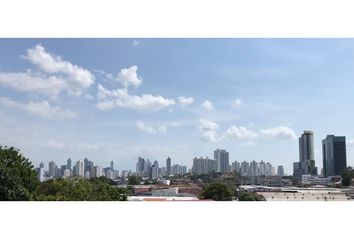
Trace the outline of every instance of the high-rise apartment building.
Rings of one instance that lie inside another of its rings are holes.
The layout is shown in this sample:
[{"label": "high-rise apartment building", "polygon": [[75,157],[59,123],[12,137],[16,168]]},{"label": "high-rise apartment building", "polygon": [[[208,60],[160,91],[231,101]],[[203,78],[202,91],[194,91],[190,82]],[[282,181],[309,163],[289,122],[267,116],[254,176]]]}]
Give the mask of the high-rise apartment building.
[{"label": "high-rise apartment building", "polygon": [[79,161],[76,162],[75,169],[75,176],[80,177],[84,177],[85,170],[84,165],[84,161],[79,160]]},{"label": "high-rise apartment building", "polygon": [[347,167],[346,150],[346,140],[344,136],[340,136],[328,135],[327,136],[322,142],[323,165],[323,172],[325,177],[337,175],[340,175],[345,168]]},{"label": "high-rise apartment building", "polygon": [[56,177],[57,169],[56,171],[57,167],[57,166],[55,162],[54,161],[50,161],[49,164],[49,177],[52,178]]},{"label": "high-rise apartment building", "polygon": [[277,171],[277,176],[282,177],[284,176],[284,169],[282,165],[279,165]]},{"label": "high-rise apartment building", "polygon": [[166,160],[166,174],[167,176],[171,175],[171,159],[169,156]]},{"label": "high-rise apartment building", "polygon": [[216,160],[209,159],[208,157],[204,158],[203,157],[197,158],[196,156],[193,160],[192,173],[197,174],[206,174],[216,171],[217,165],[217,164]]},{"label": "high-rise apartment building", "polygon": [[217,148],[214,152],[214,160],[216,160],[217,164],[217,172],[224,173],[229,172],[229,152],[226,152],[226,150],[218,149]]}]

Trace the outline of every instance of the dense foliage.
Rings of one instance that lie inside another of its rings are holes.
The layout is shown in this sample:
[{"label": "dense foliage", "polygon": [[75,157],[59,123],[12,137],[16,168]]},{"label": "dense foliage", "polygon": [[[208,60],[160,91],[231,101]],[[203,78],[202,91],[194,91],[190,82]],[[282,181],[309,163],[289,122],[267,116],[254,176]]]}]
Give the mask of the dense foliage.
[{"label": "dense foliage", "polygon": [[341,175],[342,179],[342,185],[345,186],[350,186],[352,181],[352,178],[354,178],[354,169],[351,167],[347,167],[342,173]]},{"label": "dense foliage", "polygon": [[139,185],[140,183],[141,181],[142,183],[142,178],[134,175],[130,176],[129,175],[128,181],[128,185]]},{"label": "dense foliage", "polygon": [[38,175],[30,161],[21,154],[20,151],[12,147],[0,147],[0,200],[5,201],[12,200],[16,201],[33,200],[35,194],[35,190],[39,183]]},{"label": "dense foliage", "polygon": [[265,201],[265,198],[261,195],[254,192],[240,192],[238,195],[238,200],[241,201]]},{"label": "dense foliage", "polygon": [[38,199],[36,200],[46,200],[69,201],[123,201],[127,200],[127,196],[131,195],[131,188],[122,188],[114,186],[111,181],[103,177],[99,178],[85,179],[52,179],[41,183],[37,189]]},{"label": "dense foliage", "polygon": [[200,197],[204,199],[211,199],[217,201],[232,201],[235,193],[234,189],[227,184],[222,182],[215,182],[208,184],[203,190],[203,191]]}]

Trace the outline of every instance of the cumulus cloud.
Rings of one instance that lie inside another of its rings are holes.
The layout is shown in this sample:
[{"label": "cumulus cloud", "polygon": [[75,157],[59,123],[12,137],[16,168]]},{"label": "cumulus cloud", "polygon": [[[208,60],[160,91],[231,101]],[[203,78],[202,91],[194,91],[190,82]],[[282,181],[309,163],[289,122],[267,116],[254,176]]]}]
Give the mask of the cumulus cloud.
[{"label": "cumulus cloud", "polygon": [[134,110],[145,111],[157,111],[175,104],[175,101],[172,99],[165,98],[160,95],[156,96],[149,94],[144,94],[140,96],[136,95],[131,95],[127,89],[121,89],[111,90],[105,89],[102,85],[98,85],[98,92],[97,96],[100,100],[97,105],[97,108],[101,110],[107,110],[111,109],[115,107],[125,108]]},{"label": "cumulus cloud", "polygon": [[154,126],[156,127],[146,125],[144,122],[140,121],[139,120],[136,124],[136,125],[138,128],[140,130],[151,134],[164,133],[167,131],[167,127],[165,126]]},{"label": "cumulus cloud", "polygon": [[291,128],[284,126],[278,126],[278,127],[266,129],[263,129],[260,131],[263,136],[274,138],[283,139],[296,139],[297,137],[295,133]]},{"label": "cumulus cloud", "polygon": [[241,139],[253,139],[258,137],[259,135],[259,134],[255,132],[244,127],[240,127],[232,126],[225,131],[224,136],[228,138]]},{"label": "cumulus cloud", "polygon": [[215,108],[212,102],[208,100],[207,100],[202,103],[202,107],[206,110],[210,111],[215,109]]},{"label": "cumulus cloud", "polygon": [[72,119],[77,117],[77,113],[70,110],[60,108],[60,107],[55,106],[51,106],[48,101],[34,102],[24,103],[16,101],[6,98],[0,98],[0,104],[1,104],[7,107],[12,108],[23,110],[38,116],[49,119]]},{"label": "cumulus cloud", "polygon": [[179,98],[178,96],[178,101],[181,106],[183,107],[193,103],[194,102],[194,98],[192,97],[186,97],[180,96]]},{"label": "cumulus cloud", "polygon": [[41,44],[27,50],[27,55],[22,57],[33,64],[38,67],[39,71],[35,73],[30,70],[23,72],[0,73],[0,85],[11,88],[18,91],[27,92],[35,92],[46,95],[55,96],[59,94],[60,92],[65,91],[70,94],[76,95],[80,95],[95,82],[95,77],[86,69],[82,68],[67,61],[62,60],[60,56],[56,56],[48,53]]},{"label": "cumulus cloud", "polygon": [[242,104],[242,100],[241,99],[237,99],[232,102],[232,106],[233,108],[237,108],[241,106]]},{"label": "cumulus cloud", "polygon": [[219,136],[218,135],[219,126],[217,123],[204,119],[200,119],[199,122],[199,128],[202,134],[202,139],[208,142],[217,142],[221,140]]},{"label": "cumulus cloud", "polygon": [[138,87],[142,82],[142,78],[139,78],[139,77],[137,73],[138,67],[134,65],[129,68],[125,68],[121,70],[118,74],[117,80],[123,85],[123,87],[127,88],[130,86]]},{"label": "cumulus cloud", "polygon": [[89,87],[93,84],[95,80],[94,76],[91,72],[86,69],[82,68],[67,61],[62,60],[60,56],[58,56],[48,53],[42,45],[38,45],[33,48],[27,50],[27,55],[23,57],[28,60],[32,63],[37,66],[44,72],[51,74],[58,74],[64,76],[68,85],[70,85],[72,91],[77,94],[80,95],[83,89],[85,89]]}]

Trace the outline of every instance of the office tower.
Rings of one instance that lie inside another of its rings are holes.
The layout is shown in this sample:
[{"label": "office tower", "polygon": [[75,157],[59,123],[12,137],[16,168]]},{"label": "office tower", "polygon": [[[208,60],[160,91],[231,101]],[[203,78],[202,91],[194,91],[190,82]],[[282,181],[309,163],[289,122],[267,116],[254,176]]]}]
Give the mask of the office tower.
[{"label": "office tower", "polygon": [[271,176],[275,176],[276,175],[275,168],[276,167],[272,166],[271,171]]},{"label": "office tower", "polygon": [[268,161],[265,165],[265,176],[271,176],[272,174],[272,166]]},{"label": "office tower", "polygon": [[56,175],[56,171],[57,167],[54,161],[50,161],[49,164],[49,176],[50,178],[54,178]]},{"label": "office tower", "polygon": [[45,180],[45,173],[44,166],[43,162],[41,162],[38,169],[37,170],[39,178],[39,181],[42,182]]},{"label": "office tower", "polygon": [[152,164],[150,160],[148,159],[147,158],[146,164],[146,168],[144,172],[144,175],[142,176],[148,177],[150,180],[152,177]]},{"label": "office tower", "polygon": [[65,169],[63,174],[63,178],[69,178],[71,175],[71,171],[69,169]]},{"label": "office tower", "polygon": [[67,169],[71,170],[72,166],[72,160],[69,158],[68,157],[67,164]]},{"label": "office tower", "polygon": [[248,176],[249,174],[249,163],[247,161],[243,161],[241,164],[241,176]]},{"label": "office tower", "polygon": [[159,176],[161,177],[165,177],[166,175],[166,168],[165,167],[161,167],[159,170]]},{"label": "office tower", "polygon": [[84,161],[79,160],[79,161],[76,162],[75,169],[75,176],[80,177],[84,177],[85,170],[84,167]]},{"label": "office tower", "polygon": [[137,175],[143,177],[145,175],[146,167],[146,162],[144,158],[140,157],[138,159],[136,173],[137,171]]},{"label": "office tower", "polygon": [[84,176],[84,178],[89,179],[91,175],[90,171],[85,171]]},{"label": "office tower", "polygon": [[229,171],[229,152],[226,152],[226,150],[218,149],[217,148],[214,152],[214,160],[218,161],[217,162],[217,172],[219,172],[224,173]]},{"label": "office tower", "polygon": [[167,176],[171,175],[171,159],[169,156],[166,160],[166,174]]},{"label": "office tower", "polygon": [[112,170],[111,169],[110,167],[106,172],[105,174],[106,178],[113,180],[114,178],[114,174]]},{"label": "office tower", "polygon": [[282,177],[284,176],[284,169],[282,165],[279,165],[277,169],[277,176]]},{"label": "office tower", "polygon": [[113,172],[114,170],[114,162],[112,160],[110,163],[110,167]]},{"label": "office tower", "polygon": [[183,165],[185,166],[182,166],[182,175],[187,174],[187,166]]},{"label": "office tower", "polygon": [[215,173],[217,166],[217,162],[214,160],[207,158],[209,157],[203,158],[204,157],[197,158],[196,156],[193,160],[192,173],[197,174],[206,174],[210,173],[214,171]]},{"label": "office tower", "polygon": [[295,162],[293,165],[294,171],[293,176],[295,180],[300,180],[302,179],[302,175],[317,175],[317,168],[315,167],[314,150],[314,139],[313,132],[308,130],[305,130],[299,139],[299,162]]},{"label": "office tower", "polygon": [[346,150],[346,140],[344,136],[340,136],[328,135],[327,136],[322,142],[323,164],[323,170],[324,176],[328,177],[329,176],[340,175],[345,168],[347,167]]},{"label": "office tower", "polygon": [[159,165],[157,161],[155,160],[151,168],[151,178],[154,179],[158,179],[159,177]]},{"label": "office tower", "polygon": [[96,177],[101,177],[103,175],[102,168],[99,166],[94,166],[93,169],[93,177],[98,178]]}]

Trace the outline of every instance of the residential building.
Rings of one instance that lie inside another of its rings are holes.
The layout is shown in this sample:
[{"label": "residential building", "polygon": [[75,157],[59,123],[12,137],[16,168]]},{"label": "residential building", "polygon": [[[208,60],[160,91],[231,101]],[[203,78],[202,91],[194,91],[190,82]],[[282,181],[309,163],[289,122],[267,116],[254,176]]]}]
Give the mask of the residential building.
[{"label": "residential building", "polygon": [[217,148],[214,152],[214,160],[216,160],[217,164],[217,172],[226,173],[224,172],[229,172],[229,152],[226,152],[226,150],[218,149]]},{"label": "residential building", "polygon": [[282,165],[279,165],[277,171],[277,176],[283,177],[284,175],[284,169]]},{"label": "residential building", "polygon": [[171,175],[171,159],[169,156],[166,160],[166,174],[167,176]]}]

